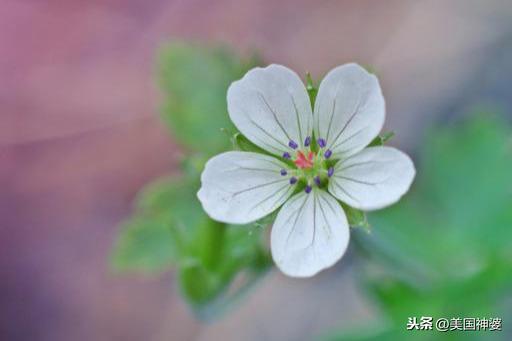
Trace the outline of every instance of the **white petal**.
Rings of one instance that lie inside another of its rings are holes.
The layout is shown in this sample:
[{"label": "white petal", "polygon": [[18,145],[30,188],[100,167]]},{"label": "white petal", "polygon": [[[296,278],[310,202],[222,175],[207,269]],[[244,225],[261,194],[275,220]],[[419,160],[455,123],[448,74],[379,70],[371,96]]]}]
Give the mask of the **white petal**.
[{"label": "white petal", "polygon": [[377,78],[356,64],[345,64],[330,71],[321,82],[315,104],[314,120],[316,138],[322,138],[326,140],[328,149],[332,150],[334,159],[351,155],[363,149],[374,139],[382,128],[385,117],[385,102]]},{"label": "white petal", "polygon": [[286,164],[272,157],[256,153],[232,151],[215,156],[207,162],[201,177],[201,187],[198,193],[198,197],[204,209],[211,218],[219,221],[236,224],[243,224],[255,221],[267,215],[283,204],[293,191],[293,187],[289,183],[289,176],[282,176],[279,170],[287,168]]},{"label": "white petal", "polygon": [[359,153],[337,163],[334,169],[334,173],[329,182],[329,191],[340,200],[355,208],[366,210],[379,209],[397,202],[408,190],[415,175],[415,168],[410,158],[404,153],[394,148],[388,147],[369,147]]},{"label": "white petal", "polygon": [[313,118],[310,101],[304,85],[298,76],[288,68],[278,65],[271,65],[265,68],[255,68],[251,70],[240,80],[232,83],[228,90],[227,99],[230,118],[243,135],[260,147],[279,156],[292,149],[288,146],[290,139],[302,147],[306,137],[311,135]]},{"label": "white petal", "polygon": [[302,192],[292,197],[281,209],[272,228],[271,237],[271,250],[274,261],[281,271],[290,276],[297,277],[309,277],[326,268],[330,267],[340,259],[345,252],[349,241],[349,226],[345,215],[339,203],[329,194],[325,191],[316,188],[309,194]]}]

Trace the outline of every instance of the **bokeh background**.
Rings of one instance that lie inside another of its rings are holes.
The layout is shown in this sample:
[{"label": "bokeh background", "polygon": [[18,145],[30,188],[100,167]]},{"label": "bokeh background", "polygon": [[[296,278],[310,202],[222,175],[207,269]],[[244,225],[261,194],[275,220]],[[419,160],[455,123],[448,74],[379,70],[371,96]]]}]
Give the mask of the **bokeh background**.
[{"label": "bokeh background", "polygon": [[227,45],[243,56],[257,51],[265,61],[287,65],[302,75],[309,71],[318,80],[335,65],[352,61],[371,66],[378,72],[387,103],[387,128],[397,133],[391,144],[416,155],[430,126],[443,126],[477,107],[493,108],[510,121],[512,110],[512,5],[505,1],[163,1],[57,1],[1,0],[0,19],[0,340],[304,340],[371,320],[376,313],[374,305],[358,290],[358,268],[351,253],[333,268],[310,280],[294,280],[272,270],[234,310],[215,323],[198,322],[180,297],[171,271],[158,276],[113,273],[107,262],[121,221],[131,213],[134,195],[147,182],[161,175],[177,173],[182,150],[165,128],[158,115],[162,97],[157,86],[155,60],[160,46],[174,39]]}]

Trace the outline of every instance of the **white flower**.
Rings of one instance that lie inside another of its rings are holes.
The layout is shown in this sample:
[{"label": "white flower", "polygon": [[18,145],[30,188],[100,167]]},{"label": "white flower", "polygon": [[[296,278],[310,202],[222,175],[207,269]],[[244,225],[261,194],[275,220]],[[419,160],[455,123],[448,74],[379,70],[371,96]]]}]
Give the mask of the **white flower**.
[{"label": "white flower", "polygon": [[227,97],[229,116],[238,129],[252,142],[276,157],[251,152],[231,151],[215,156],[207,162],[201,177],[202,186],[197,195],[204,209],[212,219],[228,223],[245,224],[258,220],[282,206],[273,225],[271,235],[271,250],[274,261],[282,272],[293,277],[309,277],[337,262],[345,252],[349,241],[349,226],[344,212],[338,200],[352,207],[363,210],[379,209],[394,203],[409,189],[415,174],[414,165],[408,156],[397,149],[381,146],[364,148],[380,133],[385,117],[385,104],[377,78],[356,64],[346,64],[331,70],[320,84],[313,113],[305,86],[294,72],[280,65],[271,65],[265,68],[255,68],[229,87]]}]

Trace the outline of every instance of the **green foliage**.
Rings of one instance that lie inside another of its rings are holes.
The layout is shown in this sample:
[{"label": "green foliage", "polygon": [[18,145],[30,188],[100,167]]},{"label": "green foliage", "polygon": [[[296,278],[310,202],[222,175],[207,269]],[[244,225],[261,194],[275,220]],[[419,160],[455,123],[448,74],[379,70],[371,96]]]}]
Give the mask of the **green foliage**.
[{"label": "green foliage", "polygon": [[158,272],[166,269],[171,265],[175,264],[178,256],[177,247],[170,228],[166,224],[153,220],[149,220],[142,216],[138,216],[125,222],[122,227],[123,233],[119,236],[111,261],[115,268],[122,271],[131,269],[143,272]]},{"label": "green foliage", "polygon": [[[268,270],[272,263],[269,253],[261,246],[261,235],[255,227],[249,226],[228,226],[214,222],[203,229],[197,240],[189,244],[189,256],[179,267],[180,285],[183,294],[199,316],[203,318],[210,318],[229,307],[238,297],[264,273]],[[243,284],[237,287],[234,291],[226,292],[227,284],[231,282],[237,274],[243,271]]]},{"label": "green foliage", "polygon": [[124,222],[111,256],[111,264],[116,271],[134,271],[146,273],[157,273],[177,267],[177,277],[181,294],[199,318],[217,318],[269,269],[272,263],[267,249],[262,244],[262,229],[255,225],[241,226],[231,226],[211,220],[204,212],[196,196],[199,186],[200,174],[207,159],[218,152],[230,149],[232,142],[247,149],[250,143],[236,134],[231,142],[220,129],[233,130],[226,109],[226,94],[229,83],[241,77],[254,64],[254,60],[244,61],[222,48],[208,48],[182,43],[172,43],[162,51],[159,66],[160,83],[164,94],[163,118],[173,132],[173,136],[191,152],[182,162],[182,175],[162,178],[144,187],[137,197],[135,210],[131,218]]},{"label": "green foliage", "polygon": [[[370,236],[364,233],[354,234],[354,240],[367,258],[363,279],[364,286],[381,308],[385,319],[376,323],[373,335],[367,333],[370,328],[334,339],[339,340],[408,340],[411,336],[428,339],[460,339],[461,332],[442,333],[434,332],[405,332],[405,325],[409,316],[458,317],[501,317],[506,321],[512,314],[510,303],[502,298],[510,297],[512,284],[512,211],[510,207],[512,200],[512,159],[511,128],[505,123],[490,115],[479,115],[463,124],[436,129],[427,140],[414,189],[401,203],[371,215],[370,220],[374,228]],[[506,332],[465,332],[464,337],[475,340],[491,334],[499,339],[507,339]]]},{"label": "green foliage", "polygon": [[231,82],[242,77],[246,71],[256,65],[256,57],[246,61],[242,60],[226,48],[220,47],[207,47],[186,43],[174,42],[163,49],[160,53],[158,75],[164,98],[162,110],[162,116],[172,132],[175,139],[189,149],[209,154],[226,150],[230,147],[220,129],[225,128],[234,129],[227,113],[226,97],[227,89]]},{"label": "green foliage", "polygon": [[[160,272],[175,266],[179,269],[178,274],[181,293],[200,318],[207,318],[219,314],[218,309],[227,307],[230,301],[237,296],[232,292],[226,294],[229,285],[238,273],[243,273],[247,282],[239,291],[254,281],[270,267],[271,261],[267,250],[263,247],[261,231],[254,226],[230,226],[211,220],[204,212],[195,196],[198,189],[197,179],[188,179],[184,177],[168,177],[147,185],[139,194],[134,215],[124,224],[112,254],[112,264],[118,271],[136,271],[146,273]],[[219,302],[221,296],[223,300],[221,304],[217,304],[214,310],[211,305],[212,302]]]}]

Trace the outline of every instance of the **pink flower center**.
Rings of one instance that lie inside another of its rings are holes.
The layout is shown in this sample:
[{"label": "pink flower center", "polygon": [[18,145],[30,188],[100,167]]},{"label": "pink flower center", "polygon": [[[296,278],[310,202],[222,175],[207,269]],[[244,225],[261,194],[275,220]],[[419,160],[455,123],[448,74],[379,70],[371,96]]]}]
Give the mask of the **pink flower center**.
[{"label": "pink flower center", "polygon": [[313,161],[314,155],[312,151],[308,151],[307,158],[302,151],[298,151],[300,152],[297,152],[297,157],[294,161],[295,165],[299,168],[301,169],[305,169],[312,168],[313,166]]}]

